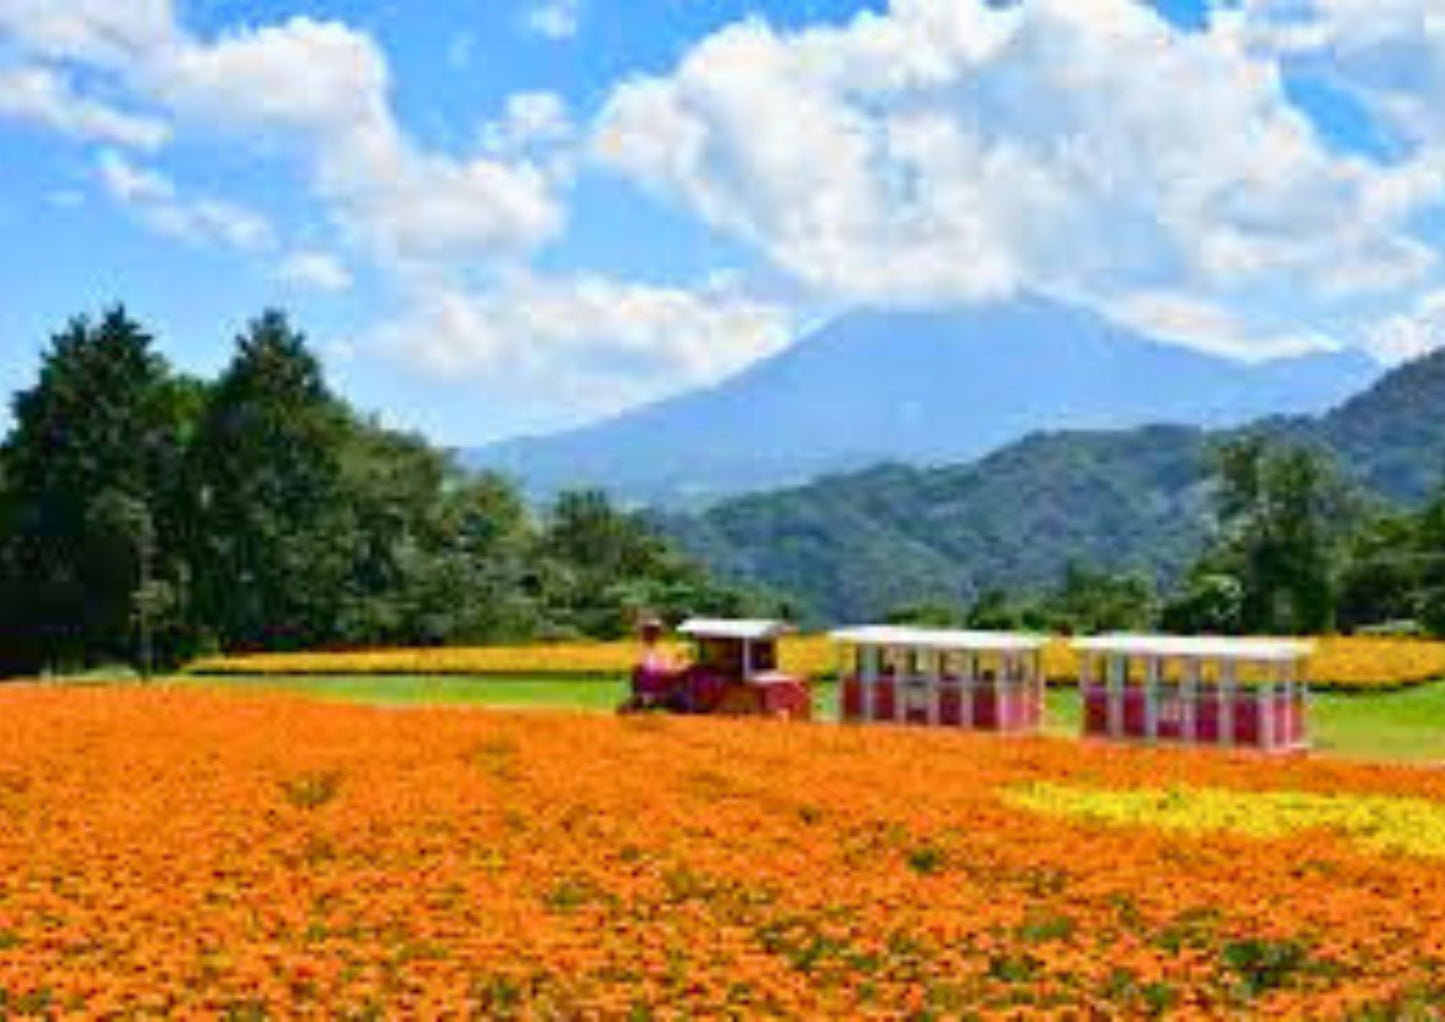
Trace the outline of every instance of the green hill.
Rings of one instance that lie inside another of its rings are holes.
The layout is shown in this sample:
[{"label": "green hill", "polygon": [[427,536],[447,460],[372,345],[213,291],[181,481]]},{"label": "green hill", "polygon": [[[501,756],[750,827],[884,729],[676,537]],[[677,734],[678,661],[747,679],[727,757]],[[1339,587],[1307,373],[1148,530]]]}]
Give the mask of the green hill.
[{"label": "green hill", "polygon": [[[1130,430],[1036,434],[968,465],[928,469],[888,466],[818,480],[808,485],[731,500],[698,515],[661,517],[662,526],[716,571],[791,595],[809,617],[832,621],[873,619],[898,606],[936,600],[967,602],[988,588],[1037,589],[1054,583],[1071,560],[1113,572],[1138,571],[1167,586],[1198,551],[1209,525],[1209,451],[1215,442],[1240,431],[1213,432],[1183,427],[1156,426]],[[1329,449],[1349,476],[1390,501],[1417,504],[1445,479],[1445,352],[1399,367],[1365,392],[1319,418],[1271,419],[1246,428]]]}]

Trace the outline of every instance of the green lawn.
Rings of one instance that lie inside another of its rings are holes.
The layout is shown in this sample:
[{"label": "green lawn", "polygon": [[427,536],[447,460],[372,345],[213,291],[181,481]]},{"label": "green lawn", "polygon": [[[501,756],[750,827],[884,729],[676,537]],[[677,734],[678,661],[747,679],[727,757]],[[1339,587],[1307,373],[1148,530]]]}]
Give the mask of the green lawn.
[{"label": "green lawn", "polygon": [[299,677],[192,677],[179,683],[232,690],[276,690],[329,699],[380,705],[455,705],[612,711],[624,697],[628,686],[621,680],[600,679],[514,678],[477,678],[458,676],[331,676]]},{"label": "green lawn", "polygon": [[[1445,761],[1445,682],[1403,691],[1370,695],[1315,694],[1311,696],[1310,720],[1314,751],[1356,759],[1407,761]],[[1048,694],[1048,732],[1062,736],[1078,734],[1081,710],[1075,692],[1055,689]]]},{"label": "green lawn", "polygon": [[[626,693],[626,683],[619,679],[489,678],[390,676],[358,677],[234,678],[188,678],[179,683],[228,689],[272,689],[331,699],[383,705],[462,705],[611,712]],[[1311,720],[1316,751],[1358,759],[1445,762],[1445,682],[1405,691],[1373,695],[1318,694],[1312,697]],[[1079,712],[1076,694],[1065,689],[1048,693],[1048,732],[1062,737],[1078,734]],[[836,718],[835,687],[827,683],[815,686],[815,703],[820,720]]]}]

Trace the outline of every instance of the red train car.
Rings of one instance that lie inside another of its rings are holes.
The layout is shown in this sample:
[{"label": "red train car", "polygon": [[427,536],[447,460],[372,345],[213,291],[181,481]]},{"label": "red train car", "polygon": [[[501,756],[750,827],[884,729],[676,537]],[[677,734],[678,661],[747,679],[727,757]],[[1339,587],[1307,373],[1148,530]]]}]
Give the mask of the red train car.
[{"label": "red train car", "polygon": [[655,653],[656,632],[643,631],[648,651],[633,673],[633,692],[623,711],[658,709],[687,714],[745,715],[810,720],[813,702],[808,681],[779,671],[778,640],[791,629],[786,623],[767,620],[690,619],[677,629],[692,640],[695,648],[692,661],[679,667],[668,663]]},{"label": "red train car", "polygon": [[844,664],[840,679],[840,718],[855,722],[908,724],[1005,733],[1033,732],[1041,726],[1044,708],[1044,684],[1042,654],[1046,638],[1028,634],[877,626],[866,626],[835,631],[832,637],[844,647]]},{"label": "red train car", "polygon": [[1080,657],[1080,691],[1083,704],[1082,733],[1087,737],[1119,741],[1233,747],[1272,752],[1296,751],[1309,747],[1307,720],[1308,691],[1303,669],[1312,647],[1304,641],[1250,638],[1155,636],[1115,634],[1079,640],[1073,644]]}]

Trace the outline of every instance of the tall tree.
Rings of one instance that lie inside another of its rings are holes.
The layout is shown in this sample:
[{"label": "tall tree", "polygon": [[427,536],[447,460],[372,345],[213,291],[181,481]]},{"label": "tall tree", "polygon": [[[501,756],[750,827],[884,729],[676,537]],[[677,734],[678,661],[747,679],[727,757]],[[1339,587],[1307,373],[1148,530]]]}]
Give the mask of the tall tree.
[{"label": "tall tree", "polygon": [[1419,616],[1426,629],[1436,636],[1445,636],[1445,487],[1420,514],[1417,535],[1420,595],[1419,600]]},{"label": "tall tree", "polygon": [[[1357,503],[1323,456],[1306,448],[1274,446],[1258,438],[1249,437],[1226,444],[1217,455],[1217,539],[1193,573],[1196,580],[1209,580],[1211,601],[1226,588],[1222,580],[1233,579],[1239,588],[1238,623],[1241,630],[1257,632],[1308,633],[1328,630],[1334,623],[1337,589],[1337,572],[1341,543],[1358,517]],[[1179,606],[1171,617],[1180,619]]]},{"label": "tall tree", "polygon": [[429,524],[419,540],[404,546],[401,630],[412,641],[430,644],[448,642],[480,643],[528,638],[536,635],[543,624],[543,595],[553,589],[550,570],[535,555],[536,535],[526,507],[515,489],[499,476],[483,475],[451,479],[432,509]]},{"label": "tall tree", "polygon": [[[188,409],[165,361],[152,350],[152,338],[118,306],[96,322],[74,319],[44,353],[37,385],[16,395],[13,406],[15,422],[5,458],[9,509],[7,562],[13,579],[4,616],[26,646],[31,667],[46,663],[74,663],[108,658],[141,659],[139,635],[156,622],[137,619],[140,609],[175,605],[184,587],[184,557],[169,540],[178,522],[173,514]],[[167,589],[167,599],[157,599],[158,587]]]},{"label": "tall tree", "polygon": [[544,582],[544,599],[554,620],[564,627],[590,635],[619,635],[628,629],[639,614],[652,613],[674,618],[690,613],[737,613],[761,598],[711,580],[704,571],[661,538],[642,516],[619,511],[600,491],[576,491],[562,494],[552,507],[539,546]]},{"label": "tall tree", "polygon": [[193,505],[192,546],[198,609],[225,647],[292,648],[335,640],[350,590],[352,519],[343,499],[343,449],[347,428],[346,411],[327,389],[320,365],[304,338],[279,311],[267,311],[238,338],[235,356],[212,390],[191,448],[189,467]]},{"label": "tall tree", "polygon": [[1427,517],[1397,511],[1379,514],[1363,524],[1347,544],[1341,576],[1337,618],[1339,627],[1346,632],[1367,627],[1408,627],[1407,622],[1419,623],[1423,612],[1423,595],[1432,574],[1439,574],[1438,562],[1445,549],[1433,554],[1427,548],[1423,525]]}]

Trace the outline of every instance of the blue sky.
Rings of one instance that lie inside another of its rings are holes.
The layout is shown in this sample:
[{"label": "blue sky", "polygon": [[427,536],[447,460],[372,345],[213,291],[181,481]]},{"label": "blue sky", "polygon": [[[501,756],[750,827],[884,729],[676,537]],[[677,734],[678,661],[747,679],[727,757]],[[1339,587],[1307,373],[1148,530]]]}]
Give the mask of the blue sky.
[{"label": "blue sky", "polygon": [[215,373],[245,321],[265,306],[286,307],[323,353],[337,387],[362,408],[451,444],[565,426],[723,377],[844,309],[865,305],[971,304],[1028,289],[1079,302],[1176,341],[1253,359],[1345,344],[1395,361],[1445,339],[1445,124],[1445,19],[1434,0],[920,0],[460,0],[281,3],[207,0],[0,0],[0,388],[26,386],[48,336],[69,318],[121,300],[157,333],[164,352],[189,372]]}]

